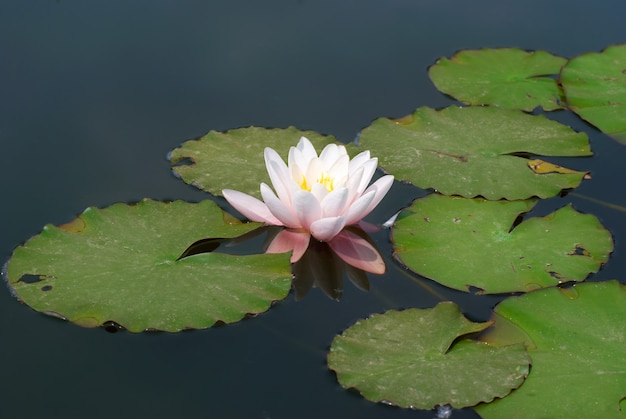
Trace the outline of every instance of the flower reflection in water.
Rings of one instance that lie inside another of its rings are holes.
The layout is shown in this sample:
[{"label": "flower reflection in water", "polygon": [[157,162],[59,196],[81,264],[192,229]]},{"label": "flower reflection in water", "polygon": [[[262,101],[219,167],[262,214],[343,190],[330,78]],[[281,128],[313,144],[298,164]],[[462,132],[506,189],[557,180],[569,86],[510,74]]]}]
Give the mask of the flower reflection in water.
[{"label": "flower reflection in water", "polygon": [[[385,272],[385,264],[381,255],[369,235],[360,226],[351,226],[344,229],[329,242],[310,240],[309,234],[299,230],[293,230],[275,226],[264,226],[233,239],[221,238],[209,238],[197,241],[188,247],[177,260],[203,253],[217,252],[241,255],[264,253],[281,253],[292,252],[293,286],[296,300],[302,299],[312,287],[319,287],[330,299],[339,300],[342,296],[344,274],[358,288],[364,291],[369,291],[369,282],[366,273],[381,274]],[[262,243],[257,242],[262,238]]]},{"label": "flower reflection in water", "polygon": [[292,260],[296,260],[292,265],[294,276],[293,285],[296,300],[303,298],[312,287],[319,287],[331,299],[338,300],[342,297],[344,273],[353,284],[358,288],[365,291],[369,291],[369,284],[366,272],[377,274],[385,273],[385,265],[381,255],[369,236],[360,227],[352,226],[343,230],[329,242],[322,242],[315,240],[310,240],[307,233],[285,229],[278,232],[266,249],[266,253],[283,253],[287,251],[293,251]]}]

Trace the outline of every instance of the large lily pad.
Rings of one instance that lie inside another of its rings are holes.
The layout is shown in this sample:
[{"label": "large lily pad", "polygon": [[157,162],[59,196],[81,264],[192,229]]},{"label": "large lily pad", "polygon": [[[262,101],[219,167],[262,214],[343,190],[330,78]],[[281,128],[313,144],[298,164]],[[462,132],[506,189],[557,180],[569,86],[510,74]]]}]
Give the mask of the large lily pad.
[{"label": "large lily pad", "polygon": [[221,195],[222,189],[234,189],[260,198],[259,186],[261,182],[270,183],[264,160],[264,147],[274,148],[286,161],[290,147],[296,146],[301,136],[307,137],[319,151],[328,143],[337,142],[336,138],[311,131],[302,131],[292,127],[284,129],[269,129],[257,127],[246,127],[223,132],[212,131],[197,140],[189,140],[170,152],[169,156],[174,172],[186,182],[215,195]]},{"label": "large lily pad", "polygon": [[385,170],[395,175],[397,180],[404,180],[422,188],[432,188],[446,195],[459,195],[467,197],[481,196],[491,199],[524,199],[534,196],[544,198],[554,196],[564,189],[576,187],[582,180],[584,172],[561,170],[539,173],[534,171],[526,155],[553,156],[588,156],[592,154],[586,134],[576,132],[564,125],[541,116],[528,115],[521,111],[487,107],[449,107],[438,111],[424,107],[416,110],[414,114],[399,120],[380,118],[362,131],[360,140],[362,148],[371,150]]},{"label": "large lily pad", "polygon": [[400,216],[392,231],[396,257],[413,271],[452,288],[466,291],[473,290],[482,293],[499,293],[525,291],[551,286],[563,282],[584,280],[589,273],[595,272],[606,262],[613,247],[611,235],[600,223],[595,216],[577,212],[570,206],[566,206],[547,216],[530,218],[515,226],[516,217],[528,211],[535,205],[536,200],[514,201],[490,201],[483,199],[470,199],[433,194],[416,201],[408,208],[408,212]]},{"label": "large lily pad", "polygon": [[590,53],[579,56],[569,61],[562,71],[560,77],[569,107],[581,117],[597,127],[604,132],[622,142],[626,143],[626,44],[609,47],[599,53]]},{"label": "large lily pad", "polygon": [[539,106],[546,110],[561,109],[562,93],[556,81],[556,76],[567,60],[544,51],[529,52],[514,48],[466,50],[457,52],[452,58],[442,58],[429,68],[430,78],[439,90],[463,102],[474,105],[490,104],[502,107],[529,111]]},{"label": "large lily pad", "polygon": [[359,321],[333,340],[328,357],[328,367],[336,372],[340,384],[346,388],[357,388],[366,399],[375,402],[382,401],[407,408],[431,409],[436,406],[448,404],[457,408],[474,405],[481,401],[488,401],[496,397],[502,397],[521,384],[528,373],[529,359],[522,344],[498,348],[460,337],[483,330],[491,323],[472,323],[461,314],[457,305],[450,302],[444,302],[431,309],[410,309],[403,311],[391,311]]},{"label": "large lily pad", "polygon": [[59,316],[86,327],[95,327],[112,320],[134,333],[149,329],[173,331],[189,328],[206,328],[219,321],[226,323],[238,321],[249,313],[257,313],[267,310],[273,301],[284,298],[289,291],[291,279],[289,256],[284,254],[240,256],[209,253],[176,260],[189,244],[206,237],[235,237],[258,227],[257,223],[241,224],[225,214],[210,200],[196,204],[181,202],[164,203],[146,200],[132,206],[117,204],[104,209],[89,208],[71,223],[59,227],[47,225],[42,232],[15,250],[8,264],[6,273],[8,282],[19,298],[36,310]]},{"label": "large lily pad", "polygon": [[626,394],[626,287],[615,281],[600,283],[590,283],[578,284],[571,289],[545,289],[503,301],[495,309],[496,326],[485,340],[511,345],[521,340],[511,339],[507,329],[514,327],[521,331],[529,346],[528,351],[532,359],[532,371],[523,385],[505,398],[476,408],[484,418],[624,418]]}]

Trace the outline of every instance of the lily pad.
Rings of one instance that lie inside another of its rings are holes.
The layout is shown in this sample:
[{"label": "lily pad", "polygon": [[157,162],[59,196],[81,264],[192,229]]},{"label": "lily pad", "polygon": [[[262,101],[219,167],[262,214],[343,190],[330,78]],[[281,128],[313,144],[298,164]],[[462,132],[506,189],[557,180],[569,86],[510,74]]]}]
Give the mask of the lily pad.
[{"label": "lily pad", "polygon": [[387,171],[395,175],[397,180],[404,180],[422,188],[432,188],[445,195],[460,195],[466,197],[482,196],[489,199],[524,199],[534,196],[545,198],[554,196],[562,190],[578,186],[586,172],[575,171],[538,173],[529,167],[528,155],[553,156],[592,156],[586,134],[576,132],[564,125],[541,116],[529,115],[521,111],[487,107],[457,107],[453,106],[439,110],[423,107],[416,110],[414,114],[398,120],[379,118],[361,132],[360,145],[379,158],[380,165]]},{"label": "lily pad", "polygon": [[626,144],[626,44],[609,47],[599,53],[588,53],[574,58],[563,68],[560,77],[569,107],[581,117],[602,131]]},{"label": "lily pad", "polygon": [[89,208],[73,222],[57,227],[48,224],[39,235],[32,238],[14,251],[6,270],[7,279],[18,298],[36,310],[61,317],[85,327],[96,327],[111,320],[135,333],[148,329],[174,332],[183,329],[208,327],[217,322],[233,323],[250,313],[267,311],[273,301],[286,297],[291,283],[289,256],[285,254],[239,256],[209,253],[176,260],[189,244],[206,237],[236,237],[258,227],[258,223],[242,224],[223,212],[211,200],[195,204],[180,201],[165,203],[146,200],[134,205],[116,204],[104,209]]},{"label": "lily pad", "polygon": [[466,103],[474,105],[495,105],[500,107],[530,111],[539,106],[548,111],[562,108],[562,92],[557,83],[556,77],[567,60],[544,51],[534,51],[530,52],[515,48],[464,50],[458,52],[451,58],[442,58],[429,68],[429,75],[438,90]]},{"label": "lily pad", "polygon": [[490,201],[478,198],[470,199],[433,194],[415,201],[399,218],[392,230],[394,249],[397,258],[411,270],[451,288],[480,293],[496,293],[523,292],[571,281],[582,281],[591,273],[596,272],[607,260],[613,248],[612,236],[593,215],[581,214],[568,205],[547,216],[530,218],[515,226],[517,217],[533,208],[537,200],[511,201]]},{"label": "lily pad", "polygon": [[374,402],[384,402],[406,408],[431,409],[438,405],[450,405],[457,408],[472,406],[481,401],[489,401],[496,397],[503,397],[521,384],[528,373],[529,359],[522,344],[498,348],[461,337],[486,329],[491,323],[472,323],[464,317],[455,303],[444,302],[431,309],[410,309],[402,311],[391,311],[359,321],[333,340],[328,357],[328,366],[337,373],[338,382],[345,388],[356,388],[367,399]]},{"label": "lily pad", "polygon": [[620,405],[626,398],[626,287],[615,281],[578,284],[570,289],[545,289],[503,301],[495,309],[496,325],[486,338],[490,342],[494,340],[509,345],[520,341],[501,336],[501,328],[517,327],[530,339],[528,352],[532,359],[532,371],[523,385],[505,398],[485,405],[478,406],[476,410],[485,418],[624,418],[625,411],[620,411]]},{"label": "lily pad", "polygon": [[173,171],[186,182],[215,195],[221,195],[222,189],[233,189],[260,198],[259,186],[261,182],[271,184],[265,165],[264,150],[267,147],[273,148],[286,162],[290,147],[296,146],[301,136],[307,137],[319,151],[327,144],[337,142],[336,138],[311,131],[302,131],[292,127],[284,129],[269,129],[257,127],[246,127],[223,132],[212,131],[197,140],[189,140],[170,152],[169,159],[173,165]]}]

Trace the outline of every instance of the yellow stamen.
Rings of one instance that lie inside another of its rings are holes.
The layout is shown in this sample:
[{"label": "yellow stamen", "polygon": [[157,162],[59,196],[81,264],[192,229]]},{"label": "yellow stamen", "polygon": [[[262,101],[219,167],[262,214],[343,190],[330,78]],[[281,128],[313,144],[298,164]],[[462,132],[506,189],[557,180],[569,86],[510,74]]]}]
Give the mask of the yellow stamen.
[{"label": "yellow stamen", "polygon": [[[321,177],[315,181],[324,186],[327,190],[329,192],[333,191],[334,187],[334,178],[330,176],[323,172],[322,171]],[[301,181],[299,185],[302,189],[310,192],[312,187],[308,185],[306,177],[303,174]]]},{"label": "yellow stamen", "polygon": [[310,192],[312,187],[308,186],[306,178],[303,174],[302,177],[302,179],[299,185],[302,189]]},{"label": "yellow stamen", "polygon": [[317,182],[323,185],[327,190],[329,192],[333,191],[334,187],[333,182],[334,184],[334,178],[330,177],[326,173],[322,172],[322,176],[321,177]]}]

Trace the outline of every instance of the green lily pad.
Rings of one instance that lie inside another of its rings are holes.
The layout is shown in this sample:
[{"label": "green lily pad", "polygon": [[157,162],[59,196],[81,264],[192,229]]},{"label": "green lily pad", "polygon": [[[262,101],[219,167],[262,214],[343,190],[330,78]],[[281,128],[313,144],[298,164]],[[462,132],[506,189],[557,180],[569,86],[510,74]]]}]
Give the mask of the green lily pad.
[{"label": "green lily pad", "polygon": [[529,359],[522,344],[499,348],[463,338],[457,341],[459,337],[484,330],[490,323],[472,323],[464,317],[455,303],[444,302],[431,309],[410,309],[402,311],[391,311],[359,321],[333,340],[328,357],[328,367],[336,372],[339,383],[345,388],[356,388],[367,399],[374,402],[384,402],[407,408],[430,409],[438,405],[449,405],[460,408],[507,395],[511,390],[520,386],[528,373]]},{"label": "green lily pad", "polygon": [[548,289],[537,291],[502,301],[495,309],[496,325],[486,338],[489,342],[495,340],[508,345],[521,341],[500,337],[500,328],[518,327],[530,340],[528,352],[532,359],[532,371],[523,385],[505,398],[485,405],[478,406],[476,410],[485,418],[624,418],[623,402],[626,398],[626,287],[615,281],[578,284],[570,289]]},{"label": "green lily pad", "polygon": [[609,47],[599,53],[589,53],[576,57],[569,61],[562,71],[560,77],[569,107],[581,117],[602,131],[626,144],[626,44]]},{"label": "green lily pad", "polygon": [[562,190],[577,187],[586,173],[569,170],[560,170],[538,173],[529,160],[519,155],[564,156],[591,156],[588,138],[585,133],[577,133],[567,126],[540,116],[532,116],[521,111],[487,107],[456,107],[452,106],[438,111],[425,107],[417,109],[414,114],[399,120],[380,118],[362,131],[360,139],[361,147],[370,150],[385,170],[395,175],[397,180],[404,180],[422,188],[432,188],[445,195],[459,195],[467,197],[482,196],[489,199],[524,199],[534,196],[545,198],[554,196]]},{"label": "green lily pad", "polygon": [[241,224],[223,212],[211,200],[195,204],[180,201],[165,203],[146,200],[134,205],[116,204],[104,209],[89,208],[71,223],[59,227],[47,225],[39,235],[32,238],[14,251],[6,270],[8,282],[19,299],[38,311],[62,317],[85,327],[96,327],[111,320],[135,333],[148,329],[174,332],[183,329],[208,327],[219,321],[226,323],[236,322],[248,314],[266,311],[273,301],[286,297],[291,283],[289,256],[284,254],[240,256],[209,253],[176,260],[187,246],[201,238],[212,237],[236,237],[257,227],[258,223]]},{"label": "green lily pad", "polygon": [[169,153],[169,159],[173,165],[173,171],[186,182],[215,195],[221,195],[222,189],[233,189],[260,198],[260,182],[271,183],[265,165],[264,152],[265,147],[273,148],[286,161],[290,147],[296,146],[301,136],[307,137],[319,152],[326,144],[337,142],[334,137],[322,135],[312,131],[302,131],[292,127],[284,129],[269,129],[257,127],[248,127],[222,132],[212,131],[199,139],[187,141]]},{"label": "green lily pad", "polygon": [[562,93],[555,78],[567,60],[544,51],[527,52],[516,48],[461,50],[451,58],[442,58],[429,68],[429,75],[438,90],[466,103],[474,105],[495,105],[500,107],[530,111],[539,106],[548,111],[562,108],[561,103]]},{"label": "green lily pad", "polygon": [[552,286],[563,282],[584,280],[588,274],[596,272],[608,259],[613,247],[611,235],[600,223],[595,216],[577,212],[570,206],[566,206],[547,216],[530,218],[515,226],[516,217],[531,210],[536,200],[512,201],[493,201],[444,196],[432,194],[413,203],[394,225],[392,235],[396,257],[411,270],[449,287],[465,291],[474,290],[479,293],[503,293],[525,291]]}]

